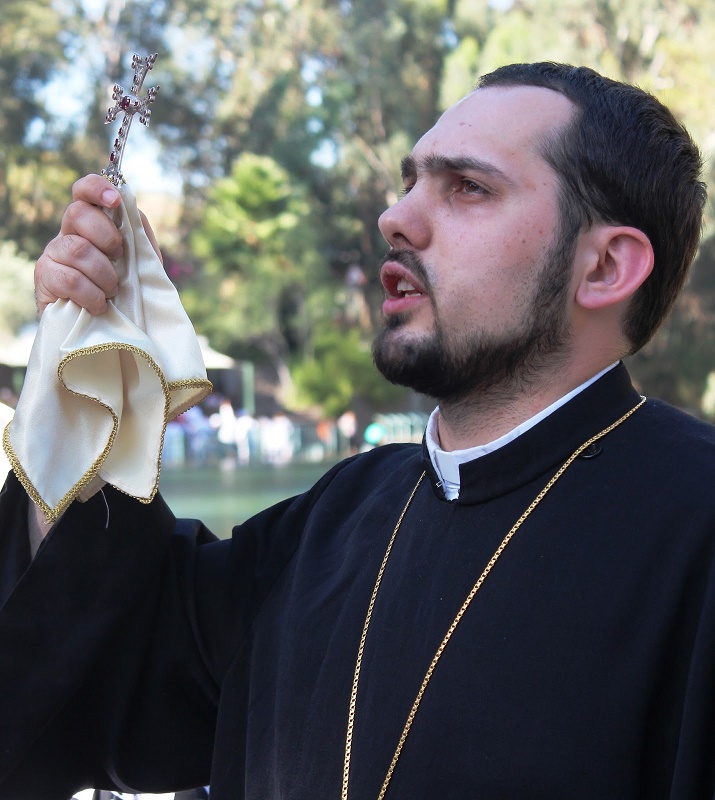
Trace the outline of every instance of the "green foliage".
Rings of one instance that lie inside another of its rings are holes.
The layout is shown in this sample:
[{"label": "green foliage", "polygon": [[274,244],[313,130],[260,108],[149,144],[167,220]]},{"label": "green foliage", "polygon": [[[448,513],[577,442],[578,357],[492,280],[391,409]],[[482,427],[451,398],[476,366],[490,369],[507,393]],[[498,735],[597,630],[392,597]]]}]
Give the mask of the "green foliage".
[{"label": "green foliage", "polygon": [[583,0],[526,0],[514,4],[495,18],[482,44],[481,54],[476,67],[480,73],[514,60],[554,60],[590,66],[614,78],[634,82],[657,95],[680,116],[703,147],[712,150],[715,125],[709,88],[715,78],[715,64],[709,43],[715,35],[715,14],[710,0],[632,0],[626,4],[618,0],[600,0],[594,3]]},{"label": "green foliage", "polygon": [[8,334],[16,334],[22,326],[35,320],[37,316],[34,297],[33,276],[34,263],[18,252],[15,243],[6,241],[0,241],[0,330]]},{"label": "green foliage", "polygon": [[[358,263],[369,281],[361,291],[379,308],[378,264],[386,246],[375,225],[379,213],[398,198],[400,159],[446,107],[468,92],[481,73],[512,60],[555,60],[587,64],[612,76],[636,82],[658,95],[679,114],[704,149],[709,186],[715,186],[715,113],[711,98],[715,76],[713,0],[522,0],[510,3],[479,0],[255,0],[247,4],[221,0],[117,0],[88,4],[75,0],[4,0],[0,38],[0,236],[34,257],[57,229],[71,182],[82,172],[102,168],[115,129],[102,125],[112,82],[126,83],[131,52],[161,54],[150,80],[161,85],[150,132],[138,131],[134,137],[156,136],[162,147],[162,162],[182,176],[184,189],[181,234],[173,243],[170,261],[197,267],[181,294],[196,325],[219,348],[237,355],[259,352],[277,364],[290,363],[305,400],[333,409],[349,405],[348,395],[359,390],[380,403],[377,378],[368,358],[369,324],[342,321],[339,335],[333,326],[340,313],[337,290],[349,265]],[[715,251],[705,246],[683,300],[663,332],[632,364],[645,390],[693,407],[715,360],[715,279]]]},{"label": "green foliage", "polygon": [[[0,152],[0,239],[11,239],[17,241],[23,249],[36,240],[28,230],[34,227],[40,238],[45,238],[37,213],[27,213],[28,209],[23,203],[27,196],[17,192],[13,184],[20,164],[27,165],[39,155],[38,149],[28,146],[27,139],[32,130],[41,130],[48,117],[38,92],[49,79],[61,51],[58,38],[61,27],[61,21],[50,0],[5,0],[2,7],[2,24],[0,28]],[[31,168],[37,171],[38,164]]]},{"label": "green foliage", "polygon": [[216,182],[209,191],[201,220],[191,238],[192,253],[202,268],[198,285],[183,290],[182,297],[195,323],[220,349],[235,353],[246,342],[264,339],[270,352],[283,356],[300,351],[306,341],[310,325],[305,299],[311,288],[327,280],[319,255],[312,211],[305,190],[269,157],[245,153],[235,163],[230,176]]},{"label": "green foliage", "polygon": [[12,238],[22,252],[38,257],[45,245],[57,232],[59,218],[71,194],[71,187],[77,176],[76,172],[66,165],[58,153],[36,152],[29,150],[8,164],[5,188],[7,198],[12,206],[12,213],[0,230],[5,238]]},{"label": "green foliage", "polygon": [[[629,360],[629,368],[643,393],[653,395],[698,414],[703,414],[715,419],[713,412],[713,381],[710,376],[715,370],[715,259],[715,237],[711,236],[703,242],[693,267],[689,283],[670,316],[652,342]],[[710,398],[705,402],[706,391]]]},{"label": "green foliage", "polygon": [[3,149],[23,144],[30,122],[46,116],[37,91],[48,79],[55,63],[61,53],[58,38],[61,21],[50,0],[4,0],[2,7],[2,24],[0,28],[0,85],[4,88],[0,95],[0,140]]},{"label": "green foliage", "polygon": [[462,39],[453,52],[449,54],[445,60],[445,78],[442,84],[440,103],[443,107],[451,106],[464,96],[467,87],[474,82],[480,50],[478,41],[475,37],[469,36]]},{"label": "green foliage", "polygon": [[316,337],[313,356],[297,363],[291,371],[296,390],[296,405],[300,407],[319,406],[326,417],[337,418],[345,411],[353,407],[357,397],[368,402],[377,409],[399,403],[405,394],[403,390],[388,384],[378,373],[372,361],[370,345],[360,335],[356,329],[345,331],[332,329]]}]

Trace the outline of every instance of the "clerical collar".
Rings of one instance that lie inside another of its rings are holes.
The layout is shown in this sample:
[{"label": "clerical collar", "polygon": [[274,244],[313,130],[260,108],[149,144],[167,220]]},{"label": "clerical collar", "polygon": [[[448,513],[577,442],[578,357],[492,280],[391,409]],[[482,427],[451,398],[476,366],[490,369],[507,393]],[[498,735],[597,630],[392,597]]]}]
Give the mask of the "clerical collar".
[{"label": "clerical collar", "polygon": [[445,497],[451,501],[459,497],[460,485],[460,465],[479,458],[500,448],[514,440],[554,412],[619,364],[617,361],[610,365],[547,407],[500,437],[486,444],[460,450],[448,451],[441,449],[438,434],[439,407],[435,408],[430,416],[425,433],[425,439],[431,462],[441,482]]}]

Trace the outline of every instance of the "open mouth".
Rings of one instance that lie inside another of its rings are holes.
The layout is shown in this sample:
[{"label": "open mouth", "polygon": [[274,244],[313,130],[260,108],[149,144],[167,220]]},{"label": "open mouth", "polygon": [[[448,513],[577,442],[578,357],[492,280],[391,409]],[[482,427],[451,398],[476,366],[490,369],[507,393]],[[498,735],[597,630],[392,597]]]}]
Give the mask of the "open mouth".
[{"label": "open mouth", "polygon": [[397,262],[388,262],[382,266],[381,275],[381,281],[385,290],[386,296],[382,306],[383,314],[387,316],[401,315],[410,313],[423,303],[428,297],[426,290],[419,283],[410,271]]},{"label": "open mouth", "polygon": [[391,298],[398,299],[422,296],[426,294],[425,290],[405,268],[398,264],[393,262],[389,262],[383,266],[381,273],[381,280],[387,294]]},{"label": "open mouth", "polygon": [[401,278],[397,283],[395,290],[396,296],[401,297],[419,296],[423,293],[414,287],[410,282],[403,278]]}]

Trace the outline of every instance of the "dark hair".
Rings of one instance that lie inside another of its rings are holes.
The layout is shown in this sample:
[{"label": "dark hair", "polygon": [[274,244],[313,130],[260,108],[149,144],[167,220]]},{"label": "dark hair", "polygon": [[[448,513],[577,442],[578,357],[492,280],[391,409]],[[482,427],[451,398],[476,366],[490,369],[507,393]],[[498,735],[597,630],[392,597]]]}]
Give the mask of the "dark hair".
[{"label": "dark hair", "polygon": [[542,154],[560,177],[562,229],[575,237],[580,229],[599,222],[632,226],[647,234],[655,254],[654,269],[632,299],[623,326],[633,354],[649,341],[668,313],[684,283],[699,242],[707,190],[700,178],[702,163],[699,150],[684,127],[662,103],[642,89],[604,77],[589,68],[547,62],[508,65],[482,77],[476,88],[519,86],[534,86],[552,89],[566,96],[577,107],[573,120],[560,134],[543,143]]}]

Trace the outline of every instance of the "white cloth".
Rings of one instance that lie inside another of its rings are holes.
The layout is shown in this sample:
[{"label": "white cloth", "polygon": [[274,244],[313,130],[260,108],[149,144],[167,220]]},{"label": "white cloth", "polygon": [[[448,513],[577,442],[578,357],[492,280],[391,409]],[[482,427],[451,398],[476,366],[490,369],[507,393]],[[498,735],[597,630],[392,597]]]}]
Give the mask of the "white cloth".
[{"label": "white cloth", "polygon": [[447,499],[454,500],[459,496],[460,484],[460,465],[488,454],[504,446],[540,422],[615,367],[620,362],[614,362],[544,409],[500,437],[486,444],[460,450],[446,451],[441,448],[438,431],[439,407],[435,408],[429,419],[425,434],[426,443],[430,459],[439,477]]},{"label": "white cloth", "polygon": [[164,434],[168,422],[207,396],[211,392],[195,332],[165,271],[144,230],[133,193],[127,185],[121,186],[122,205],[110,213],[123,237],[124,255],[115,264],[119,278],[119,292],[103,315],[93,316],[72,302],[61,299],[45,309],[31,353],[24,385],[12,422],[6,427],[2,443],[19,481],[50,522],[55,521],[75,498],[86,500],[108,483],[144,502],[149,502],[157,492]]}]

